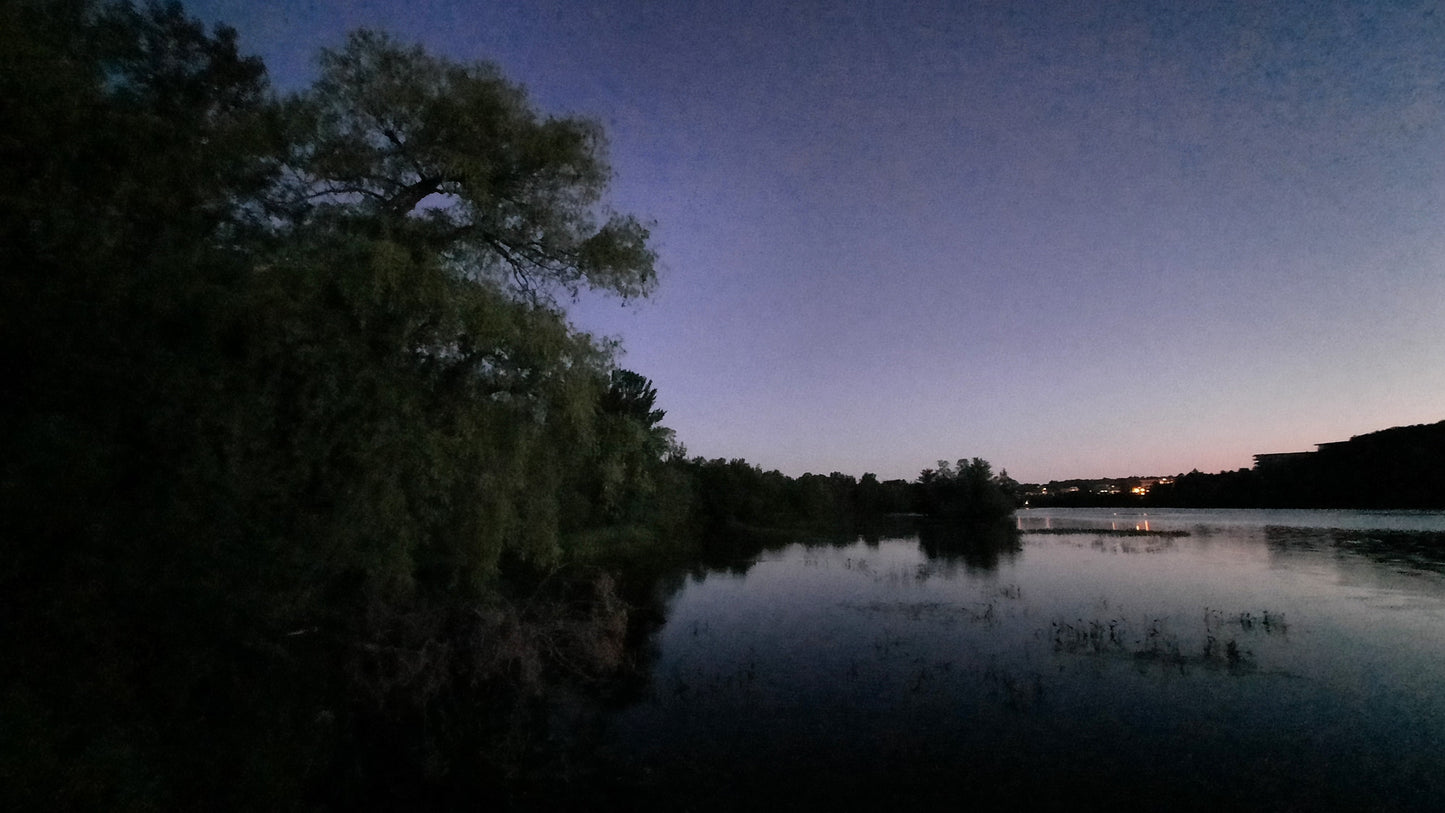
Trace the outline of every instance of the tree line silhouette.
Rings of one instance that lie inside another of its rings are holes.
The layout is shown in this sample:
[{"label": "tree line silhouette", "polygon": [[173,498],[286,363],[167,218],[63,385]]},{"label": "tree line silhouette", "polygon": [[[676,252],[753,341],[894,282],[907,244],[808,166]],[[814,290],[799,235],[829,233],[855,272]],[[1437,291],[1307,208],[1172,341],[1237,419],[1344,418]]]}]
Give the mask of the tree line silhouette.
[{"label": "tree line silhouette", "polygon": [[206,30],[177,4],[34,0],[0,4],[0,103],[7,131],[0,141],[0,363],[8,389],[0,404],[4,560],[0,567],[0,805],[7,809],[420,808],[512,800],[547,782],[556,698],[605,697],[638,663],[638,635],[657,619],[657,583],[725,537],[707,529],[836,527],[895,510],[979,519],[1012,509],[1005,487],[982,460],[942,467],[916,484],[830,474],[791,478],[737,461],[689,460],[666,427],[650,380],[617,366],[614,349],[570,325],[564,304],[585,288],[627,300],[647,295],[657,283],[647,224],[603,205],[609,172],[596,123],[542,115],[493,65],[449,62],[370,31],[322,53],[317,81],[296,94],[273,93],[260,60],[239,54],[233,29]]},{"label": "tree line silhouette", "polygon": [[1256,468],[1207,475],[1196,471],[1176,477],[1172,484],[1156,486],[1145,501],[1153,505],[1187,507],[1404,509],[1443,509],[1445,504],[1445,421],[1432,424],[1395,427],[1352,437],[1347,441],[1322,445],[1316,452],[1282,456],[1273,463],[1263,456]]},{"label": "tree line silhouette", "polygon": [[[1129,488],[1119,488],[1110,493],[1091,492],[1089,482],[1050,483],[1047,494],[1040,494],[1040,486],[1024,486],[1031,506],[1054,506],[1236,508],[1422,509],[1433,510],[1445,509],[1445,469],[1439,462],[1445,458],[1445,420],[1437,423],[1395,427],[1352,437],[1348,441],[1320,444],[1318,451],[1276,455],[1259,455],[1256,467],[1208,474],[1196,470],[1153,484],[1144,495],[1129,493]],[[1140,482],[1140,478],[1127,478],[1114,483]],[[1060,487],[1072,484],[1074,489],[1066,492]]]}]

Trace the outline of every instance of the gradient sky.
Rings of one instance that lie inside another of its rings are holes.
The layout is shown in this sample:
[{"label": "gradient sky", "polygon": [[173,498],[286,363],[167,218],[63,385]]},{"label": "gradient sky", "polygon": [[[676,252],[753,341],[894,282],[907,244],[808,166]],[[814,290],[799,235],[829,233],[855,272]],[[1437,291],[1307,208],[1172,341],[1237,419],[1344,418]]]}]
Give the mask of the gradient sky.
[{"label": "gradient sky", "polygon": [[1257,452],[1292,451],[1390,426],[1445,419],[1445,10],[1432,3],[933,3],[327,1],[212,0],[187,4],[192,15],[238,28],[243,51],[263,56],[279,89],[298,89],[314,77],[316,48],[339,45],[353,27],[378,28],[456,60],[492,60],[546,112],[595,117],[609,134],[615,208],[653,220],[663,279],[657,296],[634,306],[589,297],[571,309],[579,326],[623,341],[623,365],[653,378],[669,424],[694,456],[744,458],[765,468],[912,478],[937,459],[982,456],[1022,481],[1239,469]]}]

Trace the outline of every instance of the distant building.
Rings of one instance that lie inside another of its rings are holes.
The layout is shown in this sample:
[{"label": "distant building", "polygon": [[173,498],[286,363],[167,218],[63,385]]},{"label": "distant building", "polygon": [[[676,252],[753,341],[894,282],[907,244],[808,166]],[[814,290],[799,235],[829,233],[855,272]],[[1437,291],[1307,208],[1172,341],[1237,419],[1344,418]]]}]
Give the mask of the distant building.
[{"label": "distant building", "polygon": [[1445,507],[1445,438],[1445,420],[1430,424],[1399,426],[1351,437],[1348,441],[1316,443],[1315,451],[1255,455],[1255,471],[1259,476],[1257,501],[1280,507],[1413,508],[1438,510]]},{"label": "distant building", "polygon": [[1253,456],[1255,469],[1261,471],[1286,468],[1314,456],[1317,452],[1290,452],[1282,453],[1257,454]]},{"label": "distant building", "polygon": [[[1315,459],[1319,454],[1335,455],[1347,452],[1352,448],[1356,448],[1361,436],[1356,436],[1347,441],[1326,442],[1315,444],[1316,450],[1312,452],[1297,452],[1262,454],[1253,455],[1256,471],[1277,470]],[[1367,438],[1382,436],[1395,430],[1386,430],[1363,437]]]}]

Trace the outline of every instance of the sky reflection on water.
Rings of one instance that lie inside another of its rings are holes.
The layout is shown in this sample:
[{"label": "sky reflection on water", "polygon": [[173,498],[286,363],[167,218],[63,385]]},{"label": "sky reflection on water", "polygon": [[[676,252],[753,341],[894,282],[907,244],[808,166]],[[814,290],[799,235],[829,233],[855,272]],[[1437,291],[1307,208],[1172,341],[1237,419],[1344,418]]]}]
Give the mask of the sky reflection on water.
[{"label": "sky reflection on water", "polygon": [[1445,802],[1445,578],[1436,570],[1365,548],[1371,526],[1412,529],[1427,543],[1445,526],[1445,515],[1324,512],[1150,512],[1148,534],[1123,533],[1112,511],[1021,512],[1015,531],[987,540],[898,538],[836,546],[793,545],[764,554],[744,575],[711,573],[690,580],[672,597],[647,697],[615,718],[616,752],[645,776],[643,791],[665,797],[686,792],[694,806],[729,806],[748,793],[812,803],[872,796],[943,806],[959,801],[959,782],[1002,803],[1047,803],[1063,791],[1080,804],[1277,807],[1429,809]]}]

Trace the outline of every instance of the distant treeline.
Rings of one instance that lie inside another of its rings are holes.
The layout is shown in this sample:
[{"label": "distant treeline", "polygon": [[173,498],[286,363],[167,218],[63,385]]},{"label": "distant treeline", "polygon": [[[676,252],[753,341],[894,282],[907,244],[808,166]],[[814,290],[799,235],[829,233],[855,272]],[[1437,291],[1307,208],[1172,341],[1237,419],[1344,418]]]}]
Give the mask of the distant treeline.
[{"label": "distant treeline", "polygon": [[1015,509],[1018,485],[1004,472],[995,475],[989,462],[980,458],[962,459],[953,464],[940,460],[935,468],[924,469],[915,481],[894,480],[880,481],[875,474],[866,473],[860,478],[835,472],[828,475],[806,474],[794,479],[775,471],[764,471],[741,460],[705,460],[698,458],[686,464],[694,485],[693,499],[698,520],[709,527],[728,523],[779,528],[826,527],[849,522],[861,522],[891,514],[916,514],[947,520],[990,520],[1009,515]]},{"label": "distant treeline", "polygon": [[1063,494],[1056,485],[1047,495],[1030,495],[1030,505],[1274,508],[1445,509],[1445,420],[1432,424],[1395,427],[1354,437],[1344,442],[1322,444],[1318,451],[1285,455],[1263,455],[1255,468],[1207,474],[1195,470],[1152,485],[1147,494],[1113,493],[1091,493],[1086,487]]}]

